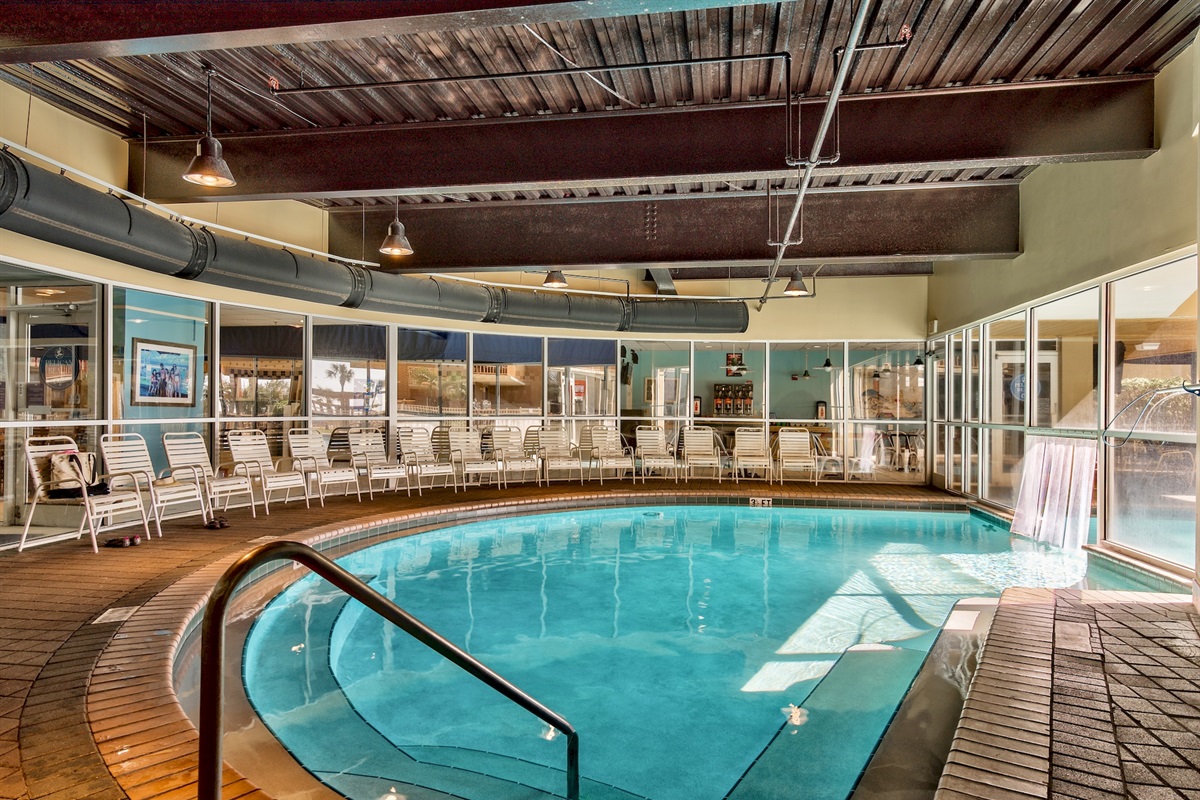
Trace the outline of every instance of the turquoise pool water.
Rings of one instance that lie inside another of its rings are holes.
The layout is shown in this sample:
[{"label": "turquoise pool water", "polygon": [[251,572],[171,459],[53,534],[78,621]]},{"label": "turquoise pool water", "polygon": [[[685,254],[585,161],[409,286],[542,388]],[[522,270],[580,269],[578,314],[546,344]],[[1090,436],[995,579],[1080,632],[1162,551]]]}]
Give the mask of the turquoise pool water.
[{"label": "turquoise pool water", "polygon": [[[583,797],[695,800],[846,797],[954,603],[964,597],[995,596],[1008,585],[1139,588],[1115,576],[1088,579],[1086,558],[1015,539],[978,518],[962,514],[685,506],[588,510],[479,522],[391,541],[341,559],[342,565],[567,719],[580,731]],[[297,582],[269,605],[250,632],[243,664],[249,698],[273,733],[318,777],[353,800],[426,797],[423,786],[464,798],[541,798],[564,793],[565,744],[541,723],[311,575]]]}]

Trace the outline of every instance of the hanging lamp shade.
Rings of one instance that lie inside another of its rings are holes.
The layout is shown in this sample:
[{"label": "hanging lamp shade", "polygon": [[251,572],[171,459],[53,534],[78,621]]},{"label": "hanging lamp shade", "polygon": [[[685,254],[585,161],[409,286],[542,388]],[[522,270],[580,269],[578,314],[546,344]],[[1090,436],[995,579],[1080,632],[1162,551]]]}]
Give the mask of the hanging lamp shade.
[{"label": "hanging lamp shade", "polygon": [[917,355],[912,364],[912,366],[916,367],[920,367],[924,366],[924,362],[921,356]]},{"label": "hanging lamp shade", "polygon": [[801,378],[805,379],[809,379],[812,377],[807,367],[802,374]]},{"label": "hanging lamp shade", "polygon": [[379,249],[382,254],[396,256],[410,255],[414,252],[406,235],[404,225],[396,218],[389,226],[388,232]]},{"label": "hanging lamp shade", "polygon": [[807,297],[812,295],[811,291],[804,282],[803,277],[799,269],[796,269],[793,273],[783,292],[784,296],[797,297]]},{"label": "hanging lamp shade", "polygon": [[236,186],[236,180],[222,154],[223,150],[221,143],[209,134],[197,141],[197,152],[183,176],[185,180],[199,185],[222,188]]},{"label": "hanging lamp shade", "polygon": [[[547,274],[545,279],[542,284],[544,288],[553,288],[558,289],[567,288],[568,284],[566,279],[562,272],[558,270],[550,270]],[[636,357],[633,359],[636,364]]]},{"label": "hanging lamp shade", "polygon": [[831,361],[830,357],[827,356],[822,367],[826,372],[831,372],[833,368],[833,365]]},{"label": "hanging lamp shade", "polygon": [[182,177],[189,182],[204,186],[220,188],[235,186],[236,180],[223,156],[223,146],[212,134],[212,78],[217,72],[210,67],[206,67],[207,84],[206,129],[205,136],[198,141],[196,155]]}]

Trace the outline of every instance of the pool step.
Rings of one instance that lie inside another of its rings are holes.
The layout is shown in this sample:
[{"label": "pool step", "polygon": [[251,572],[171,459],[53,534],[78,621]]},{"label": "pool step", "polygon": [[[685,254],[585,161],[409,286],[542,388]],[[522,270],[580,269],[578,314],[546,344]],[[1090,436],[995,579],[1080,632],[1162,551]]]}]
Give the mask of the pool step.
[{"label": "pool step", "polygon": [[804,800],[844,800],[849,796],[871,753],[905,695],[926,655],[925,651],[875,644],[849,648],[803,703],[803,725],[786,724],[732,790],[726,800],[787,800],[801,796],[797,787],[802,787]]}]

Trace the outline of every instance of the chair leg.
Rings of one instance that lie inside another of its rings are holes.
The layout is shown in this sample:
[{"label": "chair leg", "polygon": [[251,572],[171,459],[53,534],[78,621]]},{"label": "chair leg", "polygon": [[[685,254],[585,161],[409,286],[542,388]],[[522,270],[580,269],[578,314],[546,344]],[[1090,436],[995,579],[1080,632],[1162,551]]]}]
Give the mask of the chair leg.
[{"label": "chair leg", "polygon": [[18,552],[23,551],[31,524],[39,499],[40,491],[35,494],[33,503],[27,513],[22,535],[17,548]]}]

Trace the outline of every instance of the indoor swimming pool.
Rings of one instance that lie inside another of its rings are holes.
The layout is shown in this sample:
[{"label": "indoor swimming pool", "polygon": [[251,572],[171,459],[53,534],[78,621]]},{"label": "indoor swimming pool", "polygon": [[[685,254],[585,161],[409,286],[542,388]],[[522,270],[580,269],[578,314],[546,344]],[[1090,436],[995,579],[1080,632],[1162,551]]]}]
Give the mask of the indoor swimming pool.
[{"label": "indoor swimming pool", "polygon": [[[841,800],[848,795],[954,604],[964,597],[995,597],[1007,586],[1141,588],[1114,574],[1088,574],[1088,558],[1026,541],[968,514],[703,506],[693,505],[585,510],[488,520],[396,539],[339,559],[344,567],[571,722],[580,734],[582,797],[672,800],[773,797],[784,786],[790,796]],[[292,585],[265,608],[246,641],[243,669],[249,700],[273,733],[314,775],[352,800],[430,797],[429,789],[472,800],[564,795],[564,737],[310,574]]]}]

